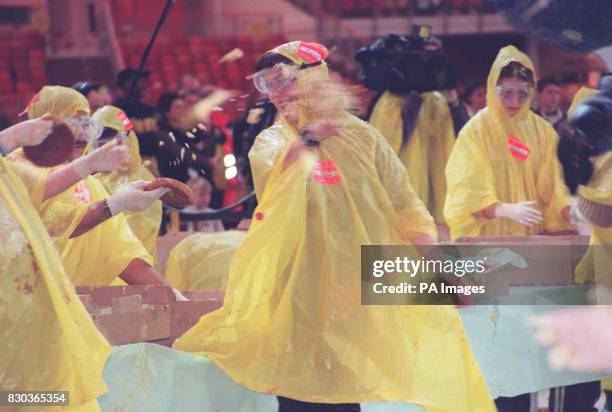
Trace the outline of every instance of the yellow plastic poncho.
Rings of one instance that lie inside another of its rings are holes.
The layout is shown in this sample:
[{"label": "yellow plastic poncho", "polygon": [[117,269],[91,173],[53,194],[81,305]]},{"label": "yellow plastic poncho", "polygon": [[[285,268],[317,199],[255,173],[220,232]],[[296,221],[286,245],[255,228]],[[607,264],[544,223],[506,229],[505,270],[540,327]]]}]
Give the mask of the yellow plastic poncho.
[{"label": "yellow plastic poncho", "polygon": [[[260,201],[247,236],[232,260],[223,308],[202,317],[198,323],[175,342],[174,348],[208,356],[236,382],[252,390],[312,402],[335,403],[395,400],[416,403],[431,411],[495,411],[494,406],[463,331],[461,319],[453,306],[362,306],[360,300],[360,246],[368,244],[408,244],[408,239],[421,234],[436,235],[433,220],[410,186],[407,173],[397,156],[376,130],[354,116],[346,115],[339,135],[325,140],[313,151],[314,159],[305,154],[285,169],[283,161],[291,142],[298,138],[296,130],[282,119],[258,136],[250,158]],[[293,45],[289,43],[280,49],[289,54]],[[323,164],[327,173],[324,177],[318,173]]]},{"label": "yellow plastic poncho", "polygon": [[[591,224],[592,231],[590,241],[590,248],[580,262],[576,269],[576,280],[579,284],[588,281],[593,281],[608,288],[612,287],[610,280],[611,276],[610,269],[612,265],[612,228],[604,228]],[[589,201],[605,205],[612,206],[612,152],[608,152],[599,156],[591,158],[594,170],[591,179],[587,184],[578,186],[578,194]],[[582,87],[576,94],[568,111],[568,117],[571,118],[573,112],[578,105],[595,95],[599,90]],[[612,390],[612,378],[606,378],[601,381],[602,390]]]},{"label": "yellow plastic poncho", "polygon": [[[131,159],[128,165],[129,169],[124,175],[114,172],[94,175],[110,194],[114,193],[120,188],[132,182],[139,180],[151,181],[156,177],[143,165],[139,150],[139,145],[137,137],[133,131],[129,131],[128,138],[125,143],[128,147]],[[162,202],[158,200],[145,210],[141,212],[128,212],[124,213],[131,230],[141,242],[151,256],[155,259],[157,252],[157,239],[162,218]],[[104,106],[96,111],[92,117],[100,121],[104,126],[120,131],[124,131],[124,126],[120,117],[121,110],[113,106]]]},{"label": "yellow plastic poncho", "polygon": [[406,103],[406,96],[385,92],[380,98],[376,104],[369,120],[370,124],[380,131],[397,154],[408,171],[413,189],[424,203],[437,224],[445,224],[443,210],[446,193],[445,167],[456,139],[451,115],[446,99],[438,92],[421,93],[422,103],[413,134],[409,137],[406,143],[402,146],[403,134],[403,121],[401,111]]},{"label": "yellow plastic poncho", "polygon": [[[488,77],[487,90],[487,107],[474,116],[461,131],[447,164],[446,173],[448,190],[444,210],[445,217],[450,229],[452,239],[463,237],[517,235],[534,235],[572,229],[561,213],[570,203],[569,194],[562,178],[562,174],[556,151],[558,138],[553,128],[543,119],[530,111],[530,99],[526,101],[519,112],[513,118],[508,115],[495,91],[501,69],[515,60],[533,71],[533,64],[529,58],[511,45],[501,49],[494,62]],[[473,214],[497,203],[514,203],[523,201],[538,201],[537,208],[544,213],[544,223],[531,228],[506,219],[494,219],[478,218]],[[508,141],[513,138],[527,146],[530,152],[526,160],[515,158],[511,152]]]},{"label": "yellow plastic poncho", "polygon": [[[37,208],[48,232],[60,252],[66,273],[76,286],[108,285],[122,272],[133,259],[139,258],[152,265],[153,259],[131,231],[125,217],[121,214],[109,219],[81,236],[71,239],[70,237],[85,215],[91,204],[103,200],[108,194],[101,183],[92,175],[62,193],[43,202]],[[81,112],[89,113],[88,102],[81,94],[72,89],[59,86],[45,86],[32,101],[28,109],[28,118],[36,118],[47,113],[62,118],[70,118]]]},{"label": "yellow plastic poncho", "polygon": [[174,287],[182,291],[226,291],[230,264],[235,253],[246,236],[245,231],[230,230],[230,231],[211,233],[196,233],[182,240],[170,253],[164,276],[167,281]]},{"label": "yellow plastic poncho", "polygon": [[[104,366],[111,348],[97,329],[75,293],[72,285],[64,272],[60,258],[55,248],[31,203],[26,189],[12,170],[12,163],[8,163],[0,155],[0,251],[0,376],[0,390],[11,391],[70,391],[70,407],[60,410],[81,411],[100,411],[96,398],[108,391],[102,376]],[[36,409],[31,407],[13,407],[12,411],[28,411]],[[51,412],[60,408],[43,408]],[[40,178],[44,181],[44,174],[39,174]]]}]

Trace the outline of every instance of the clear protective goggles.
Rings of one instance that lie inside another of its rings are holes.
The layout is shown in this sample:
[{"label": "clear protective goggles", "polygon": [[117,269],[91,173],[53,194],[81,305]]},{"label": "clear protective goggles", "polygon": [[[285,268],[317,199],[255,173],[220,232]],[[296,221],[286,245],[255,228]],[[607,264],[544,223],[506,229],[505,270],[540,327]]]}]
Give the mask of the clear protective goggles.
[{"label": "clear protective goggles", "polygon": [[258,71],[253,76],[253,81],[256,88],[259,92],[265,95],[269,95],[273,93],[278,93],[287,87],[296,77],[297,72],[300,70],[300,66],[294,65],[290,65],[279,63],[272,67]]},{"label": "clear protective goggles", "polygon": [[76,117],[69,119],[65,122],[70,128],[76,137],[82,135],[86,139],[88,143],[92,143],[99,138],[102,134],[104,128],[101,122],[96,119],[89,117]]},{"label": "clear protective goggles", "polygon": [[116,129],[109,127],[104,127],[102,132],[100,136],[91,143],[93,148],[98,148],[108,143],[113,140],[116,140],[120,144],[125,144],[129,136],[127,131],[117,131]]},{"label": "clear protective goggles", "polygon": [[498,97],[504,102],[509,102],[516,98],[520,104],[529,99],[533,92],[533,87],[529,86],[525,86],[520,88],[514,88],[507,86],[497,86],[495,90]]}]

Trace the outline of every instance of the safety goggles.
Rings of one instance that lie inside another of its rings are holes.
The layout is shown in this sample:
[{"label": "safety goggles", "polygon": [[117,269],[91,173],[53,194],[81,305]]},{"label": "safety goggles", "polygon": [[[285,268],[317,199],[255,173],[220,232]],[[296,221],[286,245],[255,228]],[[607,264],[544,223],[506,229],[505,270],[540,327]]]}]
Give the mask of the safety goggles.
[{"label": "safety goggles", "polygon": [[504,102],[509,102],[516,98],[520,104],[529,99],[534,89],[530,86],[526,86],[521,88],[516,89],[511,87],[505,86],[497,86],[495,90],[498,97]]},{"label": "safety goggles", "polygon": [[117,140],[119,144],[124,144],[128,137],[128,133],[124,131],[119,131],[113,128],[109,127],[103,127],[103,131],[99,137],[91,143],[94,148],[97,148],[102,146],[114,139],[118,139]]},{"label": "safety goggles", "polygon": [[93,118],[89,117],[77,117],[69,119],[65,122],[70,128],[75,135],[76,136],[82,136],[86,139],[88,143],[91,143],[98,139],[102,134],[104,129],[103,125],[97,120]]},{"label": "safety goggles", "polygon": [[300,66],[294,65],[290,65],[279,63],[272,67],[258,71],[253,76],[253,81],[256,88],[259,92],[265,95],[269,95],[273,93],[278,93],[284,89],[295,79]]}]

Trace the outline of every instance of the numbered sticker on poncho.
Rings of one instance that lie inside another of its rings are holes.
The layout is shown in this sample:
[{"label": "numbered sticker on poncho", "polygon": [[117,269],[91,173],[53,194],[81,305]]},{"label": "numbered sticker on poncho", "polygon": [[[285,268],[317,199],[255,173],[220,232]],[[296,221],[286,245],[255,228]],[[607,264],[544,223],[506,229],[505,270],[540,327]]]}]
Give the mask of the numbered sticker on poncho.
[{"label": "numbered sticker on poncho", "polygon": [[327,49],[323,45],[316,43],[307,42],[301,41],[298,47],[297,54],[308,63],[314,63],[319,62],[327,58],[329,53]]},{"label": "numbered sticker on poncho", "polygon": [[123,126],[124,130],[124,131],[128,132],[134,129],[134,127],[132,123],[126,114],[122,111],[118,112],[118,116]]},{"label": "numbered sticker on poncho", "polygon": [[315,181],[324,184],[330,185],[337,184],[341,182],[341,177],[336,167],[335,162],[331,161],[317,161],[314,167],[313,172],[313,177]]},{"label": "numbered sticker on poncho", "polygon": [[526,160],[529,156],[530,152],[530,148],[526,145],[520,140],[513,135],[509,135],[508,140],[508,147],[512,156],[519,160]]}]

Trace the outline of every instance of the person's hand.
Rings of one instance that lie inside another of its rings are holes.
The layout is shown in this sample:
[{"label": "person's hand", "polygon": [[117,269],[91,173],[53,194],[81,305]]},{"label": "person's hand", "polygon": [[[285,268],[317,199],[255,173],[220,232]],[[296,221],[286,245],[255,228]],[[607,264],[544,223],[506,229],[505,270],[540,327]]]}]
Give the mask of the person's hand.
[{"label": "person's hand", "polygon": [[117,142],[113,141],[95,150],[91,153],[83,157],[87,170],[87,175],[99,172],[109,172],[116,171],[120,173],[125,173],[128,169],[128,164],[131,158],[130,156],[128,146],[117,144]]},{"label": "person's hand", "polygon": [[534,339],[540,344],[551,347],[548,357],[551,368],[558,369],[567,367],[581,372],[599,372],[612,371],[612,330],[609,326],[612,322],[612,306],[592,306],[591,307],[575,308],[556,311],[543,315],[530,318],[528,323],[535,327]]},{"label": "person's hand", "polygon": [[45,140],[48,135],[52,132],[55,121],[53,117],[49,116],[45,116],[40,118],[28,120],[17,124],[1,132],[0,133],[0,144],[3,150],[7,153],[24,146],[34,146],[39,144]]},{"label": "person's hand", "polygon": [[506,218],[528,227],[535,226],[543,221],[543,216],[540,211],[532,207],[538,203],[535,201],[525,201],[527,202],[509,203],[505,203],[498,205],[495,209],[495,217],[500,218]]},{"label": "person's hand", "polygon": [[310,138],[319,142],[331,137],[339,135],[340,129],[339,125],[336,123],[323,120],[309,124],[305,127],[302,134],[305,134]]},{"label": "person's hand", "polygon": [[144,191],[143,188],[148,182],[143,180],[139,180],[128,185],[111,196],[107,198],[108,205],[113,216],[123,211],[142,211],[146,209],[163,195],[169,191],[169,189],[162,187],[149,191]]}]

